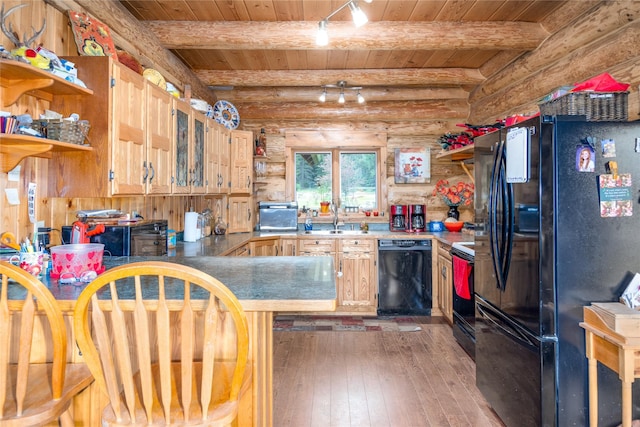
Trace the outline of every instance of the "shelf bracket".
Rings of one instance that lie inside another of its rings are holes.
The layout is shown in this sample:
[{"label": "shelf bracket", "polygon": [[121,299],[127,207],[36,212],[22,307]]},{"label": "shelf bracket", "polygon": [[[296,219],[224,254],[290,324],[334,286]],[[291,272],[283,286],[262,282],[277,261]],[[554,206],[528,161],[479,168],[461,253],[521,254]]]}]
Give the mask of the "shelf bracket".
[{"label": "shelf bracket", "polygon": [[475,184],[474,174],[471,174],[464,161],[460,161],[460,164],[462,168],[467,175],[471,180],[471,182]]},{"label": "shelf bracket", "polygon": [[13,105],[25,93],[34,90],[45,88],[50,86],[53,84],[54,80],[50,78],[42,78],[38,79],[13,80],[10,85],[6,86],[3,85],[3,106],[6,107]]}]

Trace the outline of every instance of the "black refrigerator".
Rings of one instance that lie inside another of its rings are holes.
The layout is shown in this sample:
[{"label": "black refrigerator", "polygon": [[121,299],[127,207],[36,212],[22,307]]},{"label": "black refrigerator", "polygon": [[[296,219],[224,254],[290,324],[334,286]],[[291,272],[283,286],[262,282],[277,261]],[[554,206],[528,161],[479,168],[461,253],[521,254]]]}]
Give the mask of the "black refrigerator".
[{"label": "black refrigerator", "polygon": [[[587,122],[575,117],[558,116],[535,118],[475,139],[475,222],[476,384],[487,400],[507,426],[588,426],[588,375],[584,331],[579,325],[583,318],[583,307],[593,302],[618,301],[630,274],[640,271],[640,122]],[[612,427],[621,423],[621,384],[616,374],[599,365],[599,427]],[[640,381],[635,382],[633,392],[633,418],[640,418]]]}]

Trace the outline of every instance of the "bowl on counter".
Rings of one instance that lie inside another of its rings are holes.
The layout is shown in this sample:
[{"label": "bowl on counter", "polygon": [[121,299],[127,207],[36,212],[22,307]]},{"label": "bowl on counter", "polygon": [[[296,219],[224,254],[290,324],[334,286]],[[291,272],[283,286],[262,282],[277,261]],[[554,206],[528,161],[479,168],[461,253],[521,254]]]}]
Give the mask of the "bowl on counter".
[{"label": "bowl on counter", "polygon": [[444,225],[447,230],[451,232],[460,232],[462,229],[464,225],[464,221],[458,221],[456,222],[452,221],[448,221],[450,222],[444,221]]}]

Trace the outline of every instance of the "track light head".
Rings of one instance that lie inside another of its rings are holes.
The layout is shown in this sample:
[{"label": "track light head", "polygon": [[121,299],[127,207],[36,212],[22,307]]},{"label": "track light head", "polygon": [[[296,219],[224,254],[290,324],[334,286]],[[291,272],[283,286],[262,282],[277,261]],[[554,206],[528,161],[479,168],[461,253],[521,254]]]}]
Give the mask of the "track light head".
[{"label": "track light head", "polygon": [[345,103],[344,91],[342,89],[338,99],[338,103],[343,104]]},{"label": "track light head", "polygon": [[364,13],[357,5],[356,0],[351,0],[348,4],[349,8],[351,12],[354,23],[357,29],[362,26],[368,22],[368,18]]},{"label": "track light head", "polygon": [[328,45],[328,34],[327,29],[328,21],[326,20],[321,20],[318,24],[319,28],[316,37],[316,44],[319,46],[324,46]]},{"label": "track light head", "polygon": [[327,100],[326,99],[327,92],[325,88],[319,98],[319,101],[323,103]]},{"label": "track light head", "polygon": [[365,100],[363,96],[361,94],[359,90],[358,89],[357,95],[357,99],[358,103],[362,103],[361,104],[365,102]]}]

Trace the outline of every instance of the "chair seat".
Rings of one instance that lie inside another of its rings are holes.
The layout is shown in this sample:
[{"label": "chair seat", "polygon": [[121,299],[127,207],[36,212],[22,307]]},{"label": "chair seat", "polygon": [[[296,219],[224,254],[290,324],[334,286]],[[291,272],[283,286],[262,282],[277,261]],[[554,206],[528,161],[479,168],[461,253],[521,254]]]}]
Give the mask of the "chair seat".
[{"label": "chair seat", "polygon": [[[206,421],[202,421],[202,413],[195,396],[199,395],[198,384],[193,380],[192,394],[194,398],[190,407],[190,420],[185,423],[183,411],[179,397],[181,370],[180,362],[171,364],[172,376],[171,426],[221,426],[230,425],[235,418],[238,411],[238,402],[229,402],[228,398],[235,362],[228,362],[216,361],[215,368],[212,395],[212,400]],[[166,426],[161,403],[158,398],[159,390],[159,366],[155,363],[152,367],[153,380],[156,388],[153,404],[152,423],[147,422],[146,415],[140,405],[136,405],[136,422],[131,423],[128,413],[123,415],[123,419],[121,423],[117,421],[111,405],[107,406],[103,411],[102,420],[103,427],[108,426],[132,425],[149,426]],[[240,392],[240,398],[250,389],[252,378],[251,370],[247,369],[245,373]],[[202,363],[194,362],[194,378],[201,378]],[[139,385],[140,379],[138,373],[134,377],[135,383]]]},{"label": "chair seat", "polygon": [[[48,383],[51,377],[52,364],[48,363],[41,364],[30,364],[30,372],[23,413],[20,417],[17,417],[15,404],[12,398],[5,406],[5,415],[0,421],[0,425],[5,427],[36,425],[43,425],[49,420],[58,418],[69,406],[72,398],[93,382],[93,378],[86,364],[66,364],[64,385],[61,398],[57,400],[52,399],[51,387]],[[11,365],[9,371],[9,378],[16,378],[17,365]],[[5,388],[9,395],[13,394],[13,386],[10,380]]]}]

